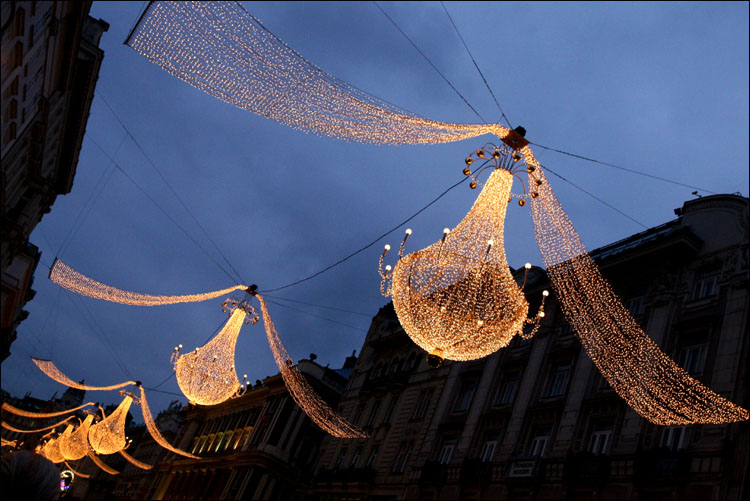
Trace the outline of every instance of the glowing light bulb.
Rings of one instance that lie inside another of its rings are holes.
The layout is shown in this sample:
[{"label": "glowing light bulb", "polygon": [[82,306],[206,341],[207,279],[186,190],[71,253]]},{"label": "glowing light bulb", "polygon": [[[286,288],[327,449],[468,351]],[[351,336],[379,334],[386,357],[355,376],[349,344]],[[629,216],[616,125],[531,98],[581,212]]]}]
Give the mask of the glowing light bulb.
[{"label": "glowing light bulb", "polygon": [[391,248],[392,247],[388,244],[384,244],[386,245],[384,247],[386,251],[389,251]]},{"label": "glowing light bulb", "polygon": [[529,268],[530,270],[532,266],[531,263],[527,263],[529,262],[525,263],[524,268],[528,270]]},{"label": "glowing light bulb", "polygon": [[407,228],[405,232],[407,236],[412,234],[412,230],[411,228]]}]

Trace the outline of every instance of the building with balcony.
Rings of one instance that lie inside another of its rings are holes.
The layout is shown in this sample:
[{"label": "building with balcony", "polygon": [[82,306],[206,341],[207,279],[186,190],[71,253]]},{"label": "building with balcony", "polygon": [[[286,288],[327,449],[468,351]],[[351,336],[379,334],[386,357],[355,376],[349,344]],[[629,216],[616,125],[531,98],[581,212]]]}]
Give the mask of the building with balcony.
[{"label": "building with balcony", "polygon": [[[404,333],[389,303],[374,318],[338,409],[370,433],[370,438],[358,440],[323,439],[309,496],[324,501],[365,500],[547,500],[570,499],[599,500],[742,500],[750,496],[750,427],[745,423],[664,427],[653,425],[633,411],[609,386],[584,350],[552,296],[545,309],[547,313],[537,334],[527,341],[517,336],[507,347],[484,359],[429,368],[424,353]],[[645,332],[686,371],[721,395],[747,408],[750,404],[747,382],[750,377],[748,319],[750,275],[748,199],[737,195],[717,195],[691,200],[675,211],[679,218],[591,252],[601,269]],[[544,270],[533,267],[525,289],[532,311],[542,289],[550,288]]]},{"label": "building with balcony", "polygon": [[70,193],[103,53],[98,46],[101,35],[110,27],[106,22],[91,18],[88,14],[92,2],[15,1],[2,3],[1,88],[2,96],[0,138],[0,230],[2,234],[0,253],[0,268],[2,276],[2,316],[0,352],[3,361],[10,353],[10,346],[16,336],[16,326],[26,315],[21,308],[30,298],[31,278],[39,258],[38,249],[28,242],[29,236],[44,214],[49,212],[57,196]]}]

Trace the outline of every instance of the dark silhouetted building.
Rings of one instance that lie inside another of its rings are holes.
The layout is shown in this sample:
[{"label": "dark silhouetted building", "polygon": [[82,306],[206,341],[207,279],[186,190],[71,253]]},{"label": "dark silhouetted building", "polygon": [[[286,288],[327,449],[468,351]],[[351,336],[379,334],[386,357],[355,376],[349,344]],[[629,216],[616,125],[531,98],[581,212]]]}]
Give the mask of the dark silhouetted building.
[{"label": "dark silhouetted building", "polygon": [[100,36],[110,27],[106,22],[88,17],[91,1],[8,1],[2,3],[1,17],[3,25],[1,83],[2,99],[0,137],[0,230],[2,237],[0,264],[2,279],[2,303],[0,361],[8,357],[18,324],[28,315],[22,308],[33,296],[31,288],[32,277],[40,256],[37,248],[29,243],[29,236],[44,214],[50,211],[57,195],[66,194],[71,190],[103,53],[98,47]]}]

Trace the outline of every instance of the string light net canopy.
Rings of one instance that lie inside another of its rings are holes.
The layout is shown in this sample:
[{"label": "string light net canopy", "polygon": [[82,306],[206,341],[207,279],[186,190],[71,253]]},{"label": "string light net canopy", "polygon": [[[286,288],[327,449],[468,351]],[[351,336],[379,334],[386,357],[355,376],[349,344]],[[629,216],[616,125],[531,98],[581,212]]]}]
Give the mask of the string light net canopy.
[{"label": "string light net canopy", "polygon": [[[246,319],[246,311],[241,307],[234,307],[229,319],[219,333],[205,345],[189,353],[179,356],[174,364],[178,384],[181,390],[191,402],[202,405],[214,405],[225,401],[238,393],[243,388],[238,380],[235,368],[235,349],[240,330]],[[175,356],[179,351],[179,346],[175,350]]]},{"label": "string light net canopy", "polygon": [[85,408],[86,407],[96,405],[92,402],[89,402],[77,407],[57,412],[32,412],[17,408],[9,404],[5,403],[2,404],[2,410],[19,416],[33,418],[47,418],[56,417],[74,412]]},{"label": "string light net canopy", "polygon": [[119,471],[116,470],[105,463],[95,454],[91,451],[89,451],[88,456],[92,461],[98,467],[107,473],[111,475],[118,475]]},{"label": "string light net canopy", "polygon": [[124,449],[117,452],[124,458],[129,462],[138,468],[146,470],[150,470],[153,466],[143,462],[129,455]]},{"label": "string light net canopy", "polygon": [[456,141],[489,133],[501,135],[508,130],[498,125],[451,124],[425,119],[379,99],[327,73],[304,58],[263,26],[261,22],[236,2],[150,2],[125,43],[166,71],[195,87],[223,101],[305,132],[352,141],[382,144],[423,144]]},{"label": "string light net canopy", "polygon": [[[494,161],[491,174],[470,211],[453,230],[445,229],[442,239],[423,249],[401,258],[405,242],[410,234],[409,229],[399,252],[400,259],[391,273],[389,265],[383,274],[382,261],[390,247],[389,245],[381,257],[381,274],[384,286],[388,278],[393,279],[390,293],[401,325],[414,342],[439,361],[446,359],[465,361],[484,357],[507,345],[514,335],[521,332],[526,322],[529,305],[511,273],[504,250],[504,222],[514,176],[526,165],[507,148],[488,147],[477,151],[480,158],[489,157]],[[471,158],[467,158],[467,164],[471,164]],[[471,174],[467,167],[466,174]]]},{"label": "string light net canopy", "polygon": [[[723,423],[747,420],[749,416],[747,410],[720,396],[692,377],[667,356],[641,328],[624,306],[589,254],[541,170],[537,168],[529,177],[529,184],[540,179],[539,197],[532,199],[531,208],[535,234],[550,279],[566,318],[573,327],[586,351],[612,387],[632,408],[655,424],[664,425],[678,425],[700,423]],[[530,148],[526,147],[525,156],[538,167]]]},{"label": "string light net canopy", "polygon": [[75,430],[70,433],[65,440],[60,443],[60,451],[65,459],[73,461],[81,459],[86,456],[89,450],[88,436],[90,428],[93,422],[94,414],[88,414]]},{"label": "string light net canopy", "polygon": [[286,386],[294,400],[313,422],[330,435],[340,438],[367,438],[367,434],[334,411],[317,393],[307,381],[305,377],[293,362],[281,341],[269,313],[264,300],[260,294],[255,294],[261,306],[264,325],[269,345]]},{"label": "string light net canopy", "polygon": [[58,285],[80,295],[122,304],[141,306],[154,306],[181,303],[199,302],[216,298],[247,287],[243,285],[238,285],[216,291],[194,294],[169,296],[144,294],[122,290],[115,287],[109,286],[83,275],[56,258],[50,270],[49,279]]},{"label": "string light net canopy", "polygon": [[[125,43],[168,72],[219,99],[300,130],[344,140],[383,144],[422,144],[455,141],[491,132],[505,142],[511,131],[499,125],[467,125],[438,122],[415,116],[361,91],[318,68],[262,26],[258,20],[236,2],[151,2]],[[555,292],[565,314],[591,358],[616,392],[644,417],[657,424],[722,423],[748,419],[748,412],[713,392],[678,367],[642,330],[625,309],[590,257],[551,189],[527,143],[520,148],[526,162],[533,171],[529,173],[529,189],[537,180],[544,183],[531,202],[535,234]]]},{"label": "string light net canopy", "polygon": [[126,394],[123,400],[113,412],[97,423],[90,426],[88,436],[88,440],[91,447],[96,453],[106,455],[115,453],[121,450],[126,446],[125,427],[127,415],[130,407],[133,402],[133,395]]},{"label": "string light net canopy", "polygon": [[0,425],[4,428],[14,432],[21,433],[36,433],[49,430],[54,429],[66,423],[71,420],[75,416],[70,416],[63,420],[48,426],[40,428],[28,430],[20,429],[15,427],[4,421],[1,422]]}]

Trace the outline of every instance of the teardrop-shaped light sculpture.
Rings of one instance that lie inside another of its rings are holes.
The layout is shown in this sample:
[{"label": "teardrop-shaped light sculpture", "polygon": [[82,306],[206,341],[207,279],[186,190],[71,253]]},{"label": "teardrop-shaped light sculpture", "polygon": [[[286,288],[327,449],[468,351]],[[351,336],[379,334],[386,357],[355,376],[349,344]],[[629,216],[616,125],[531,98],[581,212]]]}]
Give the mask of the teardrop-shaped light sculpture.
[{"label": "teardrop-shaped light sculpture", "polygon": [[52,438],[48,440],[39,453],[54,463],[59,463],[65,460],[60,452],[59,447],[58,438]]},{"label": "teardrop-shaped light sculpture", "polygon": [[123,400],[116,410],[99,422],[91,426],[88,435],[88,439],[92,449],[97,453],[106,455],[115,453],[124,448],[126,444],[125,431],[126,418],[133,399],[132,395],[126,394]]},{"label": "teardrop-shaped light sculpture", "polygon": [[[236,342],[246,316],[246,310],[237,306],[231,313],[230,318],[219,333],[205,345],[177,358],[174,365],[177,381],[181,390],[191,402],[202,405],[214,405],[225,401],[238,393],[242,387],[237,378],[234,359]],[[175,353],[179,352],[176,347]]]},{"label": "teardrop-shaped light sculpture", "polygon": [[61,442],[59,446],[61,453],[66,460],[74,461],[85,457],[89,449],[88,438],[90,428],[94,418],[94,414],[89,414],[80,425]]},{"label": "teardrop-shaped light sculpture", "polygon": [[[515,334],[521,332],[526,321],[529,306],[508,265],[504,249],[504,223],[514,175],[520,166],[511,158],[511,150],[494,148],[484,161],[488,168],[494,168],[472,208],[454,230],[445,228],[442,239],[426,248],[401,258],[392,271],[380,272],[384,279],[393,278],[390,291],[395,309],[401,324],[413,341],[428,352],[428,363],[437,366],[445,359],[463,361],[482,358],[507,345]],[[386,245],[386,250],[381,257],[381,262],[390,247]],[[404,253],[402,243],[399,257]],[[410,233],[408,229],[404,242]]]}]

